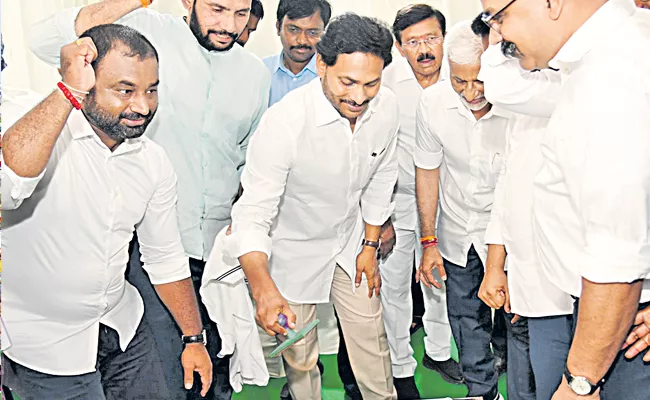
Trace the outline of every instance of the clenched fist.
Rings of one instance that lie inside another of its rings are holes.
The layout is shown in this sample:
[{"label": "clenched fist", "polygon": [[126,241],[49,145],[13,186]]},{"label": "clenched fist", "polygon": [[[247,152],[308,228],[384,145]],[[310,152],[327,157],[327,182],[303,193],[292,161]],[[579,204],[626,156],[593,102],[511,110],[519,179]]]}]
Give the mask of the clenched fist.
[{"label": "clenched fist", "polygon": [[90,91],[96,84],[95,72],[91,64],[97,57],[98,53],[96,47],[91,38],[85,37],[76,40],[76,41],[63,47],[60,54],[61,62],[61,74],[63,82],[71,88],[84,92]]}]

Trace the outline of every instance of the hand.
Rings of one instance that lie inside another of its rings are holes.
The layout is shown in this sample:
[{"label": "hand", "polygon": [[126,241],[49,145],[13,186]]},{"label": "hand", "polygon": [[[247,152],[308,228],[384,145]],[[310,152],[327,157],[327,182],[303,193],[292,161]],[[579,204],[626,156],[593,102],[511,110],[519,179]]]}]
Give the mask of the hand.
[{"label": "hand", "polygon": [[296,316],[292,311],[286,299],[280,293],[276,287],[270,290],[262,290],[260,295],[255,296],[256,308],[256,323],[265,330],[269,336],[274,336],[277,334],[286,335],[287,333],[284,327],[278,325],[278,315],[281,313],[287,316],[288,324],[289,328],[294,329],[295,327]]},{"label": "hand", "polygon": [[552,400],[600,400],[600,388],[592,395],[588,396],[580,396],[575,393],[568,385],[567,381],[565,377],[563,377],[562,382],[552,398]]},{"label": "hand", "polygon": [[396,243],[396,236],[393,224],[391,218],[382,226],[379,239],[380,239],[379,256],[381,260],[386,259],[393,249]]},{"label": "hand", "polygon": [[193,380],[194,372],[200,373],[202,385],[201,396],[205,397],[211,385],[213,375],[212,370],[213,366],[206,348],[202,343],[193,343],[191,344],[187,344],[182,354],[182,364],[184,371],[184,383],[187,390],[191,389],[193,385]]},{"label": "hand", "polygon": [[424,249],[421,263],[416,274],[416,282],[422,281],[426,287],[431,288],[432,285],[438,289],[442,289],[442,284],[435,280],[432,270],[437,269],[442,280],[446,281],[447,278],[442,257],[437,246],[432,246]]},{"label": "hand", "polygon": [[90,91],[95,85],[95,72],[91,64],[96,59],[98,54],[94,43],[91,38],[85,37],[63,47],[60,52],[61,64],[61,74],[63,82],[75,89],[86,92]]},{"label": "hand", "polygon": [[[624,344],[623,349],[630,347],[628,351],[625,353],[625,357],[629,359],[633,358],[650,347],[650,307],[638,312],[634,322],[635,327],[629,335]],[[646,362],[650,362],[650,351],[648,351],[642,359]]]},{"label": "hand", "polygon": [[378,298],[380,296],[381,280],[379,273],[377,257],[377,253],[375,249],[368,246],[364,246],[362,252],[357,256],[356,263],[356,269],[355,284],[357,288],[359,288],[362,280],[362,274],[366,275],[368,286],[368,297],[371,298],[374,292]]},{"label": "hand", "polygon": [[488,269],[485,274],[479,290],[478,296],[485,304],[494,309],[500,309],[502,306],[506,312],[510,313],[510,300],[509,296],[507,275],[502,271]]}]

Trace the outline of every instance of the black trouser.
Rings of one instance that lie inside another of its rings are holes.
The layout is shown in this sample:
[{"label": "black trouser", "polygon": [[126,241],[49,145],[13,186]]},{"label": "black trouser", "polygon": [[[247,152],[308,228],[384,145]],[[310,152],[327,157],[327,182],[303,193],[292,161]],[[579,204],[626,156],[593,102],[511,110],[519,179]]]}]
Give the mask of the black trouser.
[{"label": "black trouser", "polygon": [[497,389],[498,378],[495,371],[493,354],[490,348],[490,344],[492,336],[492,320],[490,308],[478,298],[478,293],[484,274],[483,265],[473,245],[468,252],[467,263],[465,267],[459,266],[444,259],[444,264],[447,275],[446,287],[448,315],[453,335],[458,348],[461,367],[469,391],[468,396],[473,397],[483,396],[486,400],[493,400],[497,395]]},{"label": "black trouser", "polygon": [[536,400],[535,380],[531,363],[530,354],[530,342],[528,320],[526,317],[520,317],[513,325],[511,321],[514,317],[514,314],[508,314],[504,313],[507,336],[508,367],[507,382],[507,390],[508,400]]},{"label": "black trouser", "polygon": [[56,376],[35,371],[11,360],[3,355],[3,385],[8,387],[23,400],[172,400],[167,390],[160,360],[152,333],[144,319],[138,328],[134,337],[125,351],[121,350],[117,331],[104,325],[100,325],[99,339],[97,355],[97,371],[86,374],[73,376]]},{"label": "black trouser", "polygon": [[[140,262],[140,255],[136,237],[131,244],[131,257],[126,276],[128,281],[139,290],[145,305],[145,318],[152,328],[163,364],[167,385],[173,400],[188,400],[203,399],[200,395],[201,383],[199,375],[195,373],[194,386],[189,392],[184,389],[182,362],[180,361],[183,348],[181,340],[181,332],[170,313],[159,298]],[[232,388],[229,382],[229,365],[230,357],[219,358],[217,355],[221,349],[221,340],[215,323],[211,321],[204,305],[200,300],[199,290],[205,262],[198,260],[190,259],[190,268],[203,325],[206,330],[208,343],[207,349],[213,364],[213,383],[206,397],[210,400],[221,400],[230,399],[232,395]]]}]

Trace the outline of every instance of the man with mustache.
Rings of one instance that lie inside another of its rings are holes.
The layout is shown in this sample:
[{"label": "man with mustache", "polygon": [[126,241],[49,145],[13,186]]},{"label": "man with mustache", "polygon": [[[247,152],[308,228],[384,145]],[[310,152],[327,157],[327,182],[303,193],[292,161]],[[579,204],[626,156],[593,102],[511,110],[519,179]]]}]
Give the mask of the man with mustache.
[{"label": "man with mustache", "polygon": [[279,54],[267,57],[263,60],[271,75],[271,86],[269,102],[269,106],[273,105],[284,97],[289,92],[308,83],[317,77],[316,62],[316,46],[331,17],[331,7],[328,0],[280,0],[277,11],[277,17],[276,28],[282,44],[282,50]]},{"label": "man with mustache", "polygon": [[147,272],[165,306],[169,308],[188,341],[182,355],[186,386],[192,387],[192,373],[200,372],[203,394],[207,393],[213,374],[193,286],[176,219],[176,174],[163,148],[143,136],[158,108],[158,54],[151,44],[134,29],[118,25],[104,25],[90,29],[77,40],[61,49],[61,80],[58,89],[11,126],[4,135],[2,179],[4,268],[3,317],[12,335],[12,346],[3,356],[3,383],[25,400],[58,399],[170,400],[151,328],[143,317],[144,307],[136,289],[124,280],[130,240],[137,229]]},{"label": "man with mustache", "polygon": [[[421,98],[416,117],[416,147],[414,157],[416,167],[416,197],[420,218],[423,258],[417,274],[426,286],[444,290],[440,280],[445,281],[449,321],[458,347],[462,372],[471,397],[480,397],[484,400],[500,399],[493,357],[490,347],[492,328],[491,309],[476,296],[483,277],[487,250],[484,237],[489,220],[496,182],[501,169],[501,161],[505,146],[505,131],[510,114],[487,102],[483,93],[483,83],[477,79],[481,66],[480,58],[484,50],[482,38],[472,32],[470,21],[458,23],[451,29],[444,41],[450,69],[450,81],[437,84],[425,90]],[[436,227],[438,204],[440,204],[440,218]]]},{"label": "man with mustache", "polygon": [[[650,218],[647,213],[650,206],[650,112],[650,57],[645,49],[650,48],[650,12],[636,8],[630,0],[571,0],[540,2],[526,0],[504,1],[483,0],[484,21],[489,24],[497,41],[508,41],[521,66],[528,70],[554,68],[560,71],[562,87],[543,139],[541,168],[533,183],[533,221],[534,237],[541,266],[547,278],[563,292],[574,297],[573,335],[560,386],[553,395],[552,399],[647,399],[650,368],[638,353],[650,343],[646,313],[642,311],[650,308]],[[623,356],[621,347],[626,337],[634,349]],[[608,77],[612,70],[624,69],[626,73],[613,80]]]},{"label": "man with mustache", "polygon": [[[389,352],[379,299],[380,283],[377,261],[377,252],[380,229],[391,213],[391,196],[397,177],[395,152],[398,121],[397,101],[391,91],[381,87],[382,71],[391,61],[392,36],[388,28],[378,21],[353,14],[346,14],[332,21],[318,45],[317,70],[320,78],[290,93],[268,110],[252,140],[247,165],[242,176],[243,195],[233,208],[232,234],[225,239],[229,256],[238,258],[248,279],[257,307],[257,322],[270,335],[287,333],[277,322],[279,312],[287,315],[291,326],[300,329],[315,319],[316,304],[333,302],[342,327],[352,368],[364,399],[395,399]],[[283,354],[290,393],[294,400],[321,399],[321,379],[317,364],[319,352],[316,331],[312,331]]]},{"label": "man with mustache", "polygon": [[[67,9],[35,25],[31,33],[31,48],[38,57],[55,66],[59,66],[59,48],[85,30],[100,24],[117,22],[135,28],[151,41],[160,54],[161,94],[160,111],[146,134],[163,147],[169,156],[179,177],[178,222],[185,251],[188,256],[197,297],[205,262],[218,232],[230,223],[232,204],[237,194],[248,142],[268,104],[270,77],[261,60],[234,43],[248,22],[252,0],[182,0],[188,12],[185,18],[161,14],[146,8],[151,0],[106,0],[81,8]],[[172,397],[179,400],[185,397],[179,358],[182,348],[180,335],[171,316],[157,297],[142,268],[135,240],[127,278],[142,293],[146,306],[145,316],[153,327]],[[214,384],[208,395],[209,399],[230,399],[232,392],[229,382],[229,357],[217,358],[221,345],[216,325],[210,319],[202,303],[198,302],[208,336],[208,348],[214,364]],[[192,388],[191,398],[199,398],[198,388]]]},{"label": "man with mustache", "polygon": [[[394,382],[400,399],[420,398],[414,379],[417,364],[410,343],[410,330],[412,311],[411,284],[414,263],[420,265],[422,249],[419,243],[419,225],[416,206],[415,187],[415,167],[413,160],[415,145],[415,123],[417,107],[423,90],[439,82],[448,80],[448,71],[443,66],[443,43],[446,32],[446,20],[443,14],[424,4],[409,5],[398,11],[392,27],[396,46],[401,56],[385,70],[383,83],[396,94],[400,108],[400,129],[398,135],[397,155],[399,166],[399,176],[394,196],[395,208],[391,220],[386,223],[394,232],[396,240],[395,246],[382,262],[380,270],[382,275],[382,303],[387,334],[390,346]],[[447,382],[462,384],[462,376],[458,363],[451,359],[451,331],[447,315],[446,297],[444,292],[423,287],[425,312],[422,323],[426,332],[423,365],[440,373]]]}]

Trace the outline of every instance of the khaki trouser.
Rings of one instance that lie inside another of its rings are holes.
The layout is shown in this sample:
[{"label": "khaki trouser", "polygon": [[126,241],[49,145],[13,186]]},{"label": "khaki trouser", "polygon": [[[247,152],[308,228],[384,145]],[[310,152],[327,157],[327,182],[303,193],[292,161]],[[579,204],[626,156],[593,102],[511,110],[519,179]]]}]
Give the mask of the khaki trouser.
[{"label": "khaki trouser", "polygon": [[[369,300],[366,282],[353,294],[351,279],[342,268],[337,266],[335,272],[331,290],[331,300],[337,312],[346,342],[351,366],[364,399],[372,400],[397,399],[394,387],[389,349],[383,321],[380,299],[374,296]],[[294,400],[321,400],[321,377],[317,365],[319,351],[316,328],[302,340],[293,345],[282,354],[290,392]],[[316,304],[289,304],[296,317],[296,330],[300,329],[316,318]]]}]

